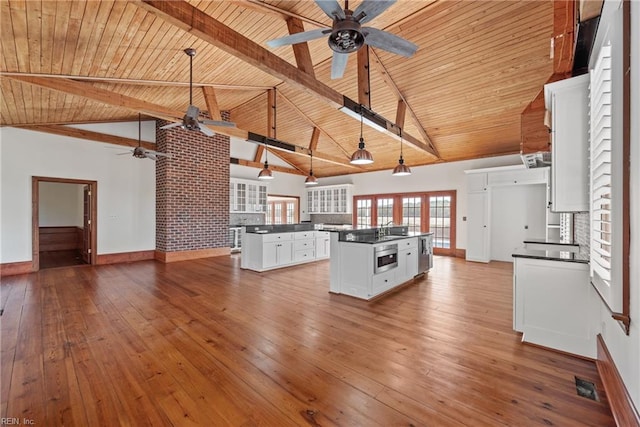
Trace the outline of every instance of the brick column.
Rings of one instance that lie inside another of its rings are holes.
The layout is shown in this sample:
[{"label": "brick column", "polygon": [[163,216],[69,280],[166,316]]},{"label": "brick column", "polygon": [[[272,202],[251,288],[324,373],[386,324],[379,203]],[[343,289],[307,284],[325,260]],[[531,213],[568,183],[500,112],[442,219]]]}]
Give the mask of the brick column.
[{"label": "brick column", "polygon": [[217,134],[210,138],[200,132],[185,130],[180,128],[160,129],[166,122],[156,121],[156,141],[158,150],[173,155],[171,159],[161,159],[156,162],[156,259],[163,262],[168,262],[229,254],[228,239],[229,211],[230,137]]}]

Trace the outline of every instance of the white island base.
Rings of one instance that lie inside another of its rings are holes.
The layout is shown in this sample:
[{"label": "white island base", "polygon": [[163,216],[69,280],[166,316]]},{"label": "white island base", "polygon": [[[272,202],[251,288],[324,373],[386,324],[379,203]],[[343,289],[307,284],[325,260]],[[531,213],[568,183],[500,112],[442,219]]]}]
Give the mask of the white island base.
[{"label": "white island base", "polygon": [[[339,241],[338,233],[331,233],[330,244],[330,293],[343,294],[366,300],[371,300],[394,289],[404,285],[413,280],[418,273],[418,237],[408,237],[396,239],[391,242],[369,243]],[[375,274],[374,269],[374,251],[376,247],[387,245],[391,243],[398,245],[398,260],[397,267]]]}]

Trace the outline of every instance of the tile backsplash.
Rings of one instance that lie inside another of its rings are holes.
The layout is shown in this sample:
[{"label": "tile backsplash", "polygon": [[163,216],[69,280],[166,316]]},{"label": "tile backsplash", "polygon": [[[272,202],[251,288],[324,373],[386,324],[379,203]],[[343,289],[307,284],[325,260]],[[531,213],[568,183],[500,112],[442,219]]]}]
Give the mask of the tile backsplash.
[{"label": "tile backsplash", "polygon": [[574,241],[589,252],[590,248],[590,221],[589,212],[583,212],[574,214]]},{"label": "tile backsplash", "polygon": [[312,223],[317,224],[352,224],[352,214],[311,214],[310,217]]},{"label": "tile backsplash", "polygon": [[247,225],[261,225],[265,224],[265,213],[230,213],[229,220],[230,226]]}]

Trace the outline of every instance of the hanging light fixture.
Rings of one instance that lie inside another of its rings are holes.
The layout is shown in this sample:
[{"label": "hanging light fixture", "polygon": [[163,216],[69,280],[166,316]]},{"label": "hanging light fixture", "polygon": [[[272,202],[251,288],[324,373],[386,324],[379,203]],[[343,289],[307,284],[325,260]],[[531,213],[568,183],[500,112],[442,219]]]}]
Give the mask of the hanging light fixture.
[{"label": "hanging light fixture", "polygon": [[265,154],[265,160],[263,169],[259,172],[258,177],[258,179],[263,180],[270,180],[274,178],[268,164],[268,151],[266,143],[264,144]]},{"label": "hanging light fixture", "polygon": [[351,156],[350,163],[360,165],[369,164],[373,163],[373,157],[370,152],[365,149],[365,143],[363,137],[363,114],[362,110],[364,106],[360,105],[361,127],[360,131],[360,136],[358,148]]},{"label": "hanging light fixture", "polygon": [[[268,164],[268,148],[265,140],[264,144],[265,156],[265,160],[263,169],[259,172],[258,177],[259,180],[270,180],[274,178]],[[276,137],[276,102],[277,96],[276,89],[274,86],[274,103],[272,107],[273,109],[273,134],[274,140]]]},{"label": "hanging light fixture", "polygon": [[392,175],[395,176],[406,176],[411,174],[411,171],[409,167],[404,164],[403,153],[402,133],[402,129],[400,129],[400,134],[399,132],[400,140],[400,156],[398,165],[394,168]]},{"label": "hanging light fixture", "polygon": [[314,176],[313,171],[313,153],[314,152],[310,151],[310,167],[309,174],[305,180],[305,185],[310,186],[319,184],[318,183],[317,178]]}]

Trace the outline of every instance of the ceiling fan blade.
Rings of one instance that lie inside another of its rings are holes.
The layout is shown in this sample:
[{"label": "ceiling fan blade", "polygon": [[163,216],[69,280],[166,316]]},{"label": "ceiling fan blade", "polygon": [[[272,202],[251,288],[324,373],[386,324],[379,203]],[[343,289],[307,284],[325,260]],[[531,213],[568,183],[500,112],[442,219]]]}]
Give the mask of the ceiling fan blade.
[{"label": "ceiling fan blade", "polygon": [[149,152],[146,153],[146,158],[148,158],[155,161],[156,159],[157,161],[157,156],[153,153]]},{"label": "ceiling fan blade", "polygon": [[337,79],[342,77],[346,68],[348,58],[348,54],[339,53],[334,51],[333,54],[331,70],[331,79]]},{"label": "ceiling fan blade", "polygon": [[396,2],[396,0],[365,0],[354,10],[353,15],[357,20],[361,13],[365,15],[358,21],[362,24],[368,22],[378,16]]},{"label": "ceiling fan blade", "polygon": [[168,129],[184,125],[180,122],[175,122],[177,123],[173,123],[165,125],[160,127],[160,129]]},{"label": "ceiling fan blade", "polygon": [[392,53],[408,57],[412,56],[418,48],[414,43],[395,35],[372,27],[363,27],[362,32],[365,37],[365,43],[370,46],[388,51]]},{"label": "ceiling fan blade", "polygon": [[210,129],[203,125],[204,126],[199,126],[199,130],[207,136],[209,136],[210,137],[215,135],[215,133]]},{"label": "ceiling fan blade", "polygon": [[134,151],[130,150],[132,151],[129,151],[121,153],[117,153],[116,155],[129,155]]},{"label": "ceiling fan blade", "polygon": [[339,19],[344,19],[345,15],[344,11],[340,5],[336,0],[315,0],[315,2],[332,20]]},{"label": "ceiling fan blade", "polygon": [[173,156],[170,154],[168,154],[152,150],[145,150],[145,153],[147,156],[152,155],[158,157],[165,157],[170,158]]},{"label": "ceiling fan blade", "polygon": [[235,127],[236,125],[235,123],[227,121],[221,121],[206,119],[202,119],[198,121],[203,124],[206,124],[214,126],[225,127]]},{"label": "ceiling fan blade", "polygon": [[271,48],[275,48],[287,45],[296,44],[320,38],[332,31],[328,28],[324,28],[320,29],[313,30],[297,33],[287,36],[275,39],[266,42],[267,46]]}]

